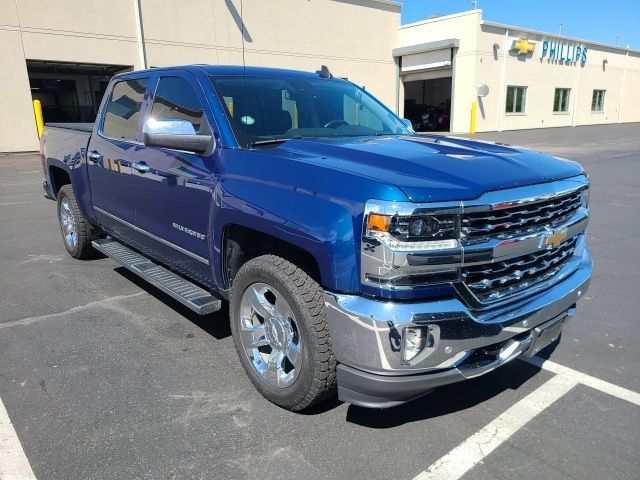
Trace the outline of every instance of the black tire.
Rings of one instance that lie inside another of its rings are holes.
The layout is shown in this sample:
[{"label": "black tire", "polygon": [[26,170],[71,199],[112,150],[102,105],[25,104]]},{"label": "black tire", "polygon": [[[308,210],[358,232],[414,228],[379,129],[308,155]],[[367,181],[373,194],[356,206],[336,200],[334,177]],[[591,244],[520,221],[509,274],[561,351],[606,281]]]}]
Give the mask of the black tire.
[{"label": "black tire", "polygon": [[[336,391],[336,360],[331,347],[331,342],[325,314],[323,288],[301,269],[288,261],[273,255],[265,255],[251,260],[245,263],[234,278],[230,299],[230,321],[234,344],[241,362],[248,376],[256,388],[266,399],[283,408],[293,411],[300,411],[334,396]],[[293,313],[302,343],[302,357],[301,366],[293,383],[285,388],[274,387],[265,381],[254,367],[245,350],[240,339],[240,302],[245,292],[252,284],[263,283],[273,287],[283,296]]]},{"label": "black tire", "polygon": [[[57,197],[57,210],[59,223],[64,245],[68,252],[73,258],[80,259],[86,259],[93,258],[97,255],[97,251],[92,247],[92,240],[100,236],[98,231],[92,227],[83,215],[78,206],[72,185],[68,184],[62,186],[59,191]],[[67,209],[63,206],[68,206],[75,226],[75,244],[67,239],[63,225],[61,213],[62,208]]]}]

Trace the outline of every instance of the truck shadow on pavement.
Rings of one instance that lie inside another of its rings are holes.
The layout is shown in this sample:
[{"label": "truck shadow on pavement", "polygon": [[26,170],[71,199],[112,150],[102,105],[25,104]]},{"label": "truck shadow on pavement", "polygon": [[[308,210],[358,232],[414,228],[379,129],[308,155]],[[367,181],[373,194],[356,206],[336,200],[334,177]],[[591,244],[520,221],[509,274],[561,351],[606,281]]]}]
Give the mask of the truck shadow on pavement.
[{"label": "truck shadow on pavement", "polygon": [[[387,409],[372,409],[349,405],[347,409],[346,421],[358,425],[375,429],[393,428],[408,423],[426,420],[466,410],[491,399],[508,390],[517,390],[525,383],[540,372],[540,368],[531,364],[515,360],[509,364],[481,377],[438,388],[429,394],[399,406]],[[228,303],[224,302],[221,310],[210,315],[200,316],[155,287],[123,267],[117,267],[113,270],[194,324],[205,332],[218,340],[222,340],[231,336],[229,321]],[[334,398],[302,412],[303,415],[321,415],[340,406],[342,402]],[[558,340],[537,355],[547,359],[558,344]]]},{"label": "truck shadow on pavement", "polygon": [[378,429],[392,428],[411,422],[421,421],[446,415],[471,408],[496,396],[508,389],[516,390],[539,371],[538,367],[520,362],[503,367],[480,378],[466,381],[436,389],[428,395],[399,406],[383,410],[364,408],[350,405],[347,412],[346,420],[357,425]]},{"label": "truck shadow on pavement", "polygon": [[209,315],[199,315],[183,305],[141,278],[123,267],[117,267],[113,270],[147,293],[172,309],[180,315],[184,317],[210,335],[219,340],[229,337],[231,333],[229,322],[228,303],[223,301],[221,310]]},{"label": "truck shadow on pavement", "polygon": [[[407,423],[426,420],[466,410],[491,399],[508,390],[517,390],[525,383],[540,372],[541,368],[519,360],[514,361],[492,372],[481,377],[442,387],[436,389],[428,395],[399,406],[383,410],[363,408],[352,405],[348,407],[346,420],[351,423],[370,428],[379,429],[393,428]],[[537,355],[547,359],[558,344],[558,340]]]}]

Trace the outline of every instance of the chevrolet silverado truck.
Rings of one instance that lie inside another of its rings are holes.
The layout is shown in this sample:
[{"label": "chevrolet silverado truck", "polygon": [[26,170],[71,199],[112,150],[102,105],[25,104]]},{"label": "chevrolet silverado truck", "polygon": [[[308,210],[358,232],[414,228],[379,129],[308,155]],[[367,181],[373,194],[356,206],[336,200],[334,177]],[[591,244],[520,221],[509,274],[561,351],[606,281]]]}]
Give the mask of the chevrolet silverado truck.
[{"label": "chevrolet silverado truck", "polygon": [[388,408],[424,395],[436,387],[483,375],[518,357],[530,356],[556,341],[589,284],[593,264],[585,243],[589,187],[588,177],[577,163],[506,145],[445,136],[418,134],[365,90],[344,79],[334,78],[326,68],[314,73],[252,67],[195,65],[130,72],[112,78],[93,124],[49,124],[40,139],[46,196],[55,200],[64,245],[72,257],[88,260],[100,251],[197,313],[207,316],[229,301],[230,326],[237,354],[250,380],[264,397],[283,408],[299,411],[337,394],[342,401],[366,407]]}]

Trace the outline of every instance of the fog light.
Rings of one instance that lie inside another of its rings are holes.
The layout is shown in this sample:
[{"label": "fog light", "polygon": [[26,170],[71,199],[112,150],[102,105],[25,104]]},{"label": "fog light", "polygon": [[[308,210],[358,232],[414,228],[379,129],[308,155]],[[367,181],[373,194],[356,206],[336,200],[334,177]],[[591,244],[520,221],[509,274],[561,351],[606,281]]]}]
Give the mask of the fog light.
[{"label": "fog light", "polygon": [[427,328],[419,327],[406,327],[403,329],[401,353],[403,362],[409,362],[419,354],[425,347],[429,333]]}]

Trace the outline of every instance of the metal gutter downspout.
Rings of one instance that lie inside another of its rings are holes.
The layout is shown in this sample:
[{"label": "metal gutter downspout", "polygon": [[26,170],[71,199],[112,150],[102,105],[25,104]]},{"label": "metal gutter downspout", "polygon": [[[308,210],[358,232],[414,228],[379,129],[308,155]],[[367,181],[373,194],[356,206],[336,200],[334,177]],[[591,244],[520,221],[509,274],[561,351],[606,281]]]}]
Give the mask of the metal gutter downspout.
[{"label": "metal gutter downspout", "polygon": [[146,69],[147,65],[146,52],[144,42],[143,24],[141,6],[141,0],[133,0],[134,5],[136,25],[139,60],[142,69]]},{"label": "metal gutter downspout", "polygon": [[574,127],[576,126],[576,113],[578,102],[579,89],[580,83],[580,77],[581,69],[583,68],[580,62],[576,62],[577,66],[576,65],[577,70],[575,84],[575,94],[573,100],[572,116],[571,121],[571,126]]},{"label": "metal gutter downspout", "polygon": [[[400,109],[400,94],[402,78],[401,76],[402,64],[402,56],[398,56],[395,60],[396,80],[396,114],[399,115],[401,114]],[[402,114],[404,117],[404,110]]]},{"label": "metal gutter downspout", "polygon": [[502,101],[506,102],[506,64],[508,52],[508,46],[509,30],[506,28],[505,33],[502,55],[501,75],[500,84],[500,90],[498,93],[499,106],[498,113],[498,124],[497,131],[501,132],[503,128],[503,119],[505,115],[505,105]]},{"label": "metal gutter downspout", "polygon": [[625,56],[624,68],[622,82],[620,92],[620,96],[618,112],[618,123],[622,123],[622,113],[624,102],[624,92],[626,80],[627,66],[627,62],[629,54],[629,50],[628,47]]}]

